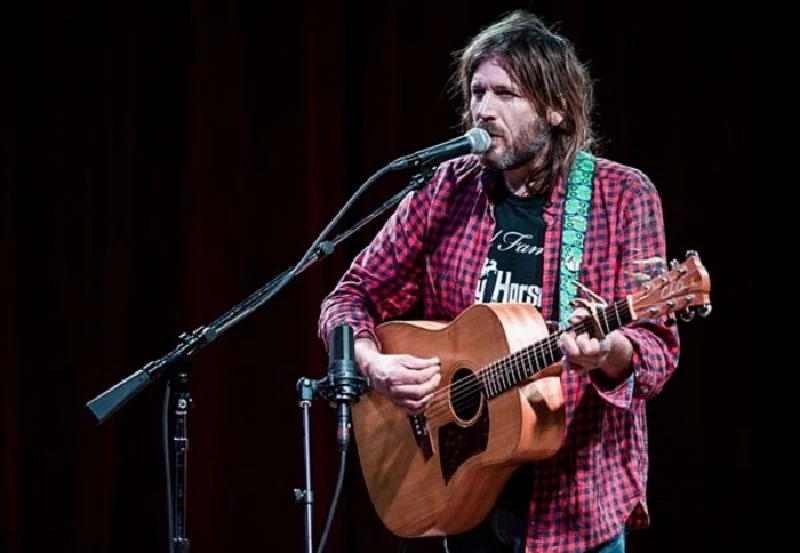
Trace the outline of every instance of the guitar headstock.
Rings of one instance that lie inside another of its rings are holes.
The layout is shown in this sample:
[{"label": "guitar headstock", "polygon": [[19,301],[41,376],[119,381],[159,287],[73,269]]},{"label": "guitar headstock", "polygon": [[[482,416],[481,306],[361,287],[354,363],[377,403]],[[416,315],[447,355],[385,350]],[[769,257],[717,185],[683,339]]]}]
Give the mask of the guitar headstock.
[{"label": "guitar headstock", "polygon": [[642,283],[642,290],[633,294],[630,299],[631,309],[634,319],[652,318],[678,312],[683,321],[691,321],[697,314],[704,318],[711,313],[710,293],[711,289],[710,275],[703,265],[697,252],[691,250],[686,253],[686,260],[682,263],[672,260],[669,271],[654,277]]}]

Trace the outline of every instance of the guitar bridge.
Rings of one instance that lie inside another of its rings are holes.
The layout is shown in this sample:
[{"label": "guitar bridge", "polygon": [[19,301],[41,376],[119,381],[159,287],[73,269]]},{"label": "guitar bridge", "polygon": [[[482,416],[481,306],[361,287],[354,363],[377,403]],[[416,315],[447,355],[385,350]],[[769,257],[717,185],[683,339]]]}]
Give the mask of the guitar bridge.
[{"label": "guitar bridge", "polygon": [[432,444],[427,427],[427,423],[424,415],[415,415],[413,416],[409,416],[409,419],[415,439],[418,447],[421,451],[426,461],[430,459],[433,455]]}]

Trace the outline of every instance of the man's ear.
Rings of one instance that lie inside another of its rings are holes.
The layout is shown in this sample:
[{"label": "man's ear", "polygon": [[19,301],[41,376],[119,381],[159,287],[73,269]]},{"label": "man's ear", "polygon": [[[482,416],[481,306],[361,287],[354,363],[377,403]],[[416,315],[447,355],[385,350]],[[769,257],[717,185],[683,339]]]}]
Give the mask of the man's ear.
[{"label": "man's ear", "polygon": [[548,114],[548,121],[552,127],[556,127],[560,125],[563,120],[563,115],[559,112],[550,110]]}]

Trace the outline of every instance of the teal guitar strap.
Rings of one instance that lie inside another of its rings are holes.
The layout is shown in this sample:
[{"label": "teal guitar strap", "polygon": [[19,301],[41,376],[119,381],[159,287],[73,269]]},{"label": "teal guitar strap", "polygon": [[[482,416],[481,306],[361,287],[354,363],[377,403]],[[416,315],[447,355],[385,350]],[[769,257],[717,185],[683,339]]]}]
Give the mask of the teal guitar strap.
[{"label": "teal guitar strap", "polygon": [[578,293],[576,284],[583,257],[585,235],[587,228],[587,220],[591,204],[593,177],[596,160],[592,154],[583,151],[579,151],[567,179],[567,188],[562,227],[560,268],[559,277],[559,322],[562,327],[566,326],[568,317],[574,309],[573,301]]}]

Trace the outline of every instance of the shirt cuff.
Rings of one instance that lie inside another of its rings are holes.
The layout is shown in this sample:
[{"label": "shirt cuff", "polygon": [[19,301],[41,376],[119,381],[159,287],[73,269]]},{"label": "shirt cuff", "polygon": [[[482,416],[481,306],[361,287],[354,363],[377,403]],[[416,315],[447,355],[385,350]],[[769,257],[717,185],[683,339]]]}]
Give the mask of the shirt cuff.
[{"label": "shirt cuff", "polygon": [[379,340],[374,329],[370,328],[362,328],[354,333],[353,338],[355,340],[362,338],[367,338],[371,340],[375,345],[378,351],[382,353],[382,348]]},{"label": "shirt cuff", "polygon": [[590,379],[597,392],[600,397],[615,407],[626,410],[630,409],[632,401],[635,379],[635,371],[631,371],[630,375],[624,380],[618,383],[612,383],[598,368],[589,372]]}]

